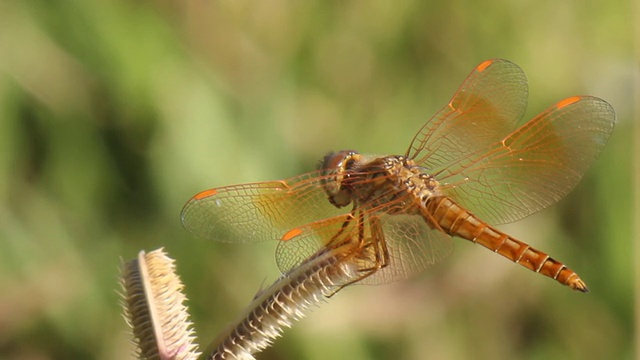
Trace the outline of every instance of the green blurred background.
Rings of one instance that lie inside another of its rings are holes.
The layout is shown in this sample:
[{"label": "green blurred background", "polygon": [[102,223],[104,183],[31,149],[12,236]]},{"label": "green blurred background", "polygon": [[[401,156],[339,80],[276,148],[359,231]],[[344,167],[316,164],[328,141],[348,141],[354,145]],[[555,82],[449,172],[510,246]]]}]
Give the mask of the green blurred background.
[{"label": "green blurred background", "polygon": [[591,294],[579,294],[512,264],[480,247],[458,240],[456,253],[421,277],[388,285],[348,287],[287,332],[259,359],[631,359],[635,357],[633,230],[633,131],[638,100],[640,5],[633,1],[315,1],[269,0],[262,1],[162,0],[149,1],[5,0],[0,5],[0,359],[132,359],[126,324],[120,315],[117,280],[119,260],[133,258],[139,250],[163,247],[177,260],[201,343],[205,344],[251,300],[261,285],[270,283],[279,275],[274,260],[275,243],[232,245],[196,240],[180,227],[179,213],[184,202],[197,191],[228,184],[283,178],[313,169],[326,151],[351,148],[370,153],[403,153],[420,125],[447,102],[470,70],[482,60],[501,56],[521,65],[530,79],[529,117],[555,102],[570,95],[587,94],[603,97],[615,107],[619,120],[606,150],[576,189],[557,205],[527,219],[502,228],[571,265],[589,285]]}]

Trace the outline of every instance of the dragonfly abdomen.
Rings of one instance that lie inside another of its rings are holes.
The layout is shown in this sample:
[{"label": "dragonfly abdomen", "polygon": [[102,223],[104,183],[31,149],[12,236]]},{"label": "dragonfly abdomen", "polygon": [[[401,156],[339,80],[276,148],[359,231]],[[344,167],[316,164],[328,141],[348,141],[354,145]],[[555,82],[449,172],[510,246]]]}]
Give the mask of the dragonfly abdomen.
[{"label": "dragonfly abdomen", "polygon": [[447,197],[437,197],[430,199],[427,203],[427,208],[431,217],[441,229],[453,236],[460,237],[483,246],[530,270],[540,273],[574,289],[584,292],[588,291],[586,285],[577,274],[562,263],[552,258],[547,254],[492,227],[469,212]]}]

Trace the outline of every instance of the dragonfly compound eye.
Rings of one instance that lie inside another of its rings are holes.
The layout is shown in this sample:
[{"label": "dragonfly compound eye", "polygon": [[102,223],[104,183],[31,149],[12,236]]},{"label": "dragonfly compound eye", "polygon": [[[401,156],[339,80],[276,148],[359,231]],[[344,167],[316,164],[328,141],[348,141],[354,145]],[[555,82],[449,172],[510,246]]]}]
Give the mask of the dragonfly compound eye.
[{"label": "dragonfly compound eye", "polygon": [[322,163],[321,168],[323,177],[322,182],[323,187],[328,196],[329,201],[334,205],[338,207],[342,207],[347,205],[352,202],[351,194],[351,190],[344,184],[344,180],[348,178],[349,174],[356,162],[356,158],[360,154],[351,150],[345,150],[335,153],[330,153],[326,155]]}]

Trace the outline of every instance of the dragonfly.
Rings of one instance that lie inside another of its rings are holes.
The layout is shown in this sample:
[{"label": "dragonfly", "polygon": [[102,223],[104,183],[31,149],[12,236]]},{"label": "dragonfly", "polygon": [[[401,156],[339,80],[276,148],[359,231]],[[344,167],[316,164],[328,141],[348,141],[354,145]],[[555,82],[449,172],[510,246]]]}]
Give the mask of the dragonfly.
[{"label": "dragonfly", "polygon": [[586,284],[573,270],[544,252],[499,230],[494,226],[516,221],[556,203],[572,190],[603,149],[614,127],[615,113],[611,105],[599,98],[590,96],[574,96],[561,100],[527,122],[521,123],[528,99],[528,87],[525,74],[518,65],[503,59],[490,59],[476,66],[449,102],[420,128],[403,155],[378,156],[362,154],[354,150],[344,150],[327,154],[316,170],[287,179],[218,187],[197,193],[184,206],[180,217],[184,227],[197,236],[224,242],[244,243],[276,239],[276,262],[283,274],[289,273],[319,250],[350,253],[336,254],[335,258],[349,263],[358,273],[340,286],[353,283],[378,284],[409,278],[442,261],[453,249],[453,237],[461,238],[483,246],[528,269],[553,279],[575,290],[588,292]]}]

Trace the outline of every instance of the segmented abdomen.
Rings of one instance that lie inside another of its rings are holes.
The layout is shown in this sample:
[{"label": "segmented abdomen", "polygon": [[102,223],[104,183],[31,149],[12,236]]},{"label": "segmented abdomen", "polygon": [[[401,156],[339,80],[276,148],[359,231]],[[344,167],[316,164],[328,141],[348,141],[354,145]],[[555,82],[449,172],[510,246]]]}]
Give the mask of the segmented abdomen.
[{"label": "segmented abdomen", "polygon": [[459,205],[449,197],[435,197],[428,200],[426,206],[427,215],[443,230],[453,236],[457,236],[481,245],[531,270],[551,278],[578,291],[587,292],[587,287],[577,274],[562,263],[552,258],[547,254],[494,228],[485,222],[479,219]]}]

